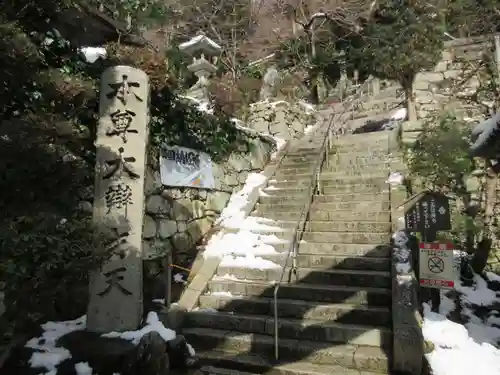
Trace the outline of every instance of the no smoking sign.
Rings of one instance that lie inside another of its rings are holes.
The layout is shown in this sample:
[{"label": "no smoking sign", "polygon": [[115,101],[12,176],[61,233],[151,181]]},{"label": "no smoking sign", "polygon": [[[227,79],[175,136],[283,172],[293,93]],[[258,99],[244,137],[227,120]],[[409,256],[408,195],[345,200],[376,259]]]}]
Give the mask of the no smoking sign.
[{"label": "no smoking sign", "polygon": [[432,243],[420,243],[420,262],[419,260],[420,286],[449,289],[454,287],[454,281],[455,277],[454,273],[453,252],[454,248],[452,244]]}]

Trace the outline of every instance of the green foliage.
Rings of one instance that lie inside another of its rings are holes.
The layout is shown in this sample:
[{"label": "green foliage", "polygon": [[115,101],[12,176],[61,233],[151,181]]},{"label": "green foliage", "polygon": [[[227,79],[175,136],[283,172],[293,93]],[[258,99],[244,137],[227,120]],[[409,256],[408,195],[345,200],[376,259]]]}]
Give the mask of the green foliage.
[{"label": "green foliage", "polygon": [[79,317],[86,309],[89,271],[97,268],[108,254],[96,251],[102,248],[102,238],[96,236],[88,218],[62,218],[57,215],[50,216],[42,215],[27,217],[18,217],[0,231],[0,273],[4,282],[3,289],[5,293],[6,314],[3,318],[15,323],[15,327],[10,327],[18,332],[32,329],[34,325],[47,320],[63,320]]},{"label": "green foliage", "polygon": [[[195,104],[180,99],[173,91],[168,73],[165,56],[146,48],[132,47],[108,43],[108,59],[89,64],[81,58],[71,34],[58,31],[53,20],[59,12],[70,7],[83,17],[91,17],[86,12],[78,13],[79,1],[59,0],[52,2],[8,1],[0,12],[0,68],[2,72],[0,91],[0,209],[0,290],[5,291],[7,311],[0,323],[7,321],[11,331],[29,331],[39,321],[67,319],[82,315],[86,311],[89,272],[99,266],[107,256],[102,247],[108,243],[108,234],[98,234],[90,224],[90,217],[82,212],[81,201],[92,201],[95,160],[95,138],[97,119],[99,75],[110,65],[122,64],[131,65],[147,72],[151,83],[151,143],[154,149],[162,142],[173,143],[209,152],[216,161],[246,144],[246,137],[236,129],[228,116],[215,108],[213,116],[198,110]],[[2,324],[0,330],[4,334],[7,328]]]},{"label": "green foliage", "polygon": [[500,21],[500,3],[496,0],[484,0],[480,1],[472,0],[448,0],[445,14],[446,20],[446,28],[449,33],[456,37],[466,37],[492,34],[497,32]]},{"label": "green foliage", "polygon": [[280,47],[279,51],[281,58],[280,64],[283,66],[301,68],[307,70],[310,77],[321,77],[324,82],[333,86],[340,78],[345,62],[343,57],[345,52],[337,48],[337,41],[334,35],[328,31],[324,31],[317,34],[315,46],[315,56],[313,56],[310,41],[307,35],[303,35],[299,37],[285,41]]},{"label": "green foliage", "polygon": [[228,154],[247,145],[246,141],[247,137],[244,133],[237,129],[231,119],[223,113],[219,113],[218,116],[201,111],[191,101],[178,99],[169,88],[165,87],[154,93],[151,98],[151,115],[150,134],[152,138],[152,143],[158,147],[163,143],[172,144],[196,149],[209,153],[216,162],[226,158]]},{"label": "green foliage", "polygon": [[432,2],[421,0],[386,0],[381,2],[375,16],[368,23],[364,31],[365,43],[360,52],[373,73],[380,78],[397,80],[406,88],[411,88],[415,75],[420,71],[430,69],[439,61],[443,47],[442,35],[444,31],[440,15],[440,9]]},{"label": "green foliage", "polygon": [[463,188],[463,177],[473,169],[472,161],[468,155],[469,142],[470,136],[470,127],[451,113],[445,113],[440,116],[435,123],[432,120],[424,123],[422,131],[414,145],[409,149],[408,164],[410,171],[421,178],[428,187],[434,190],[444,188],[452,191],[456,191]]}]

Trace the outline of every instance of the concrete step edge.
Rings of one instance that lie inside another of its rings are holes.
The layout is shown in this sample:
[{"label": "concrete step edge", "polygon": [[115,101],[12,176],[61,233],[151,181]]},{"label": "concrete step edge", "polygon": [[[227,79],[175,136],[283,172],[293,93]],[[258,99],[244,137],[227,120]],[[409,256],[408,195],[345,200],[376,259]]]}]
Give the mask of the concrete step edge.
[{"label": "concrete step edge", "polygon": [[[362,286],[334,285],[306,284],[299,283],[297,284],[289,284],[283,283],[280,287],[284,287],[296,289],[308,289],[306,290],[314,289],[328,291],[332,292],[341,291],[348,291],[351,293],[355,293],[359,292],[364,291],[375,293],[386,294],[391,295],[391,290],[387,288],[382,288]],[[220,280],[212,281],[212,280],[208,283],[231,284],[252,284],[270,288],[275,286],[277,282],[254,281],[230,280]]]},{"label": "concrete step edge", "polygon": [[[352,375],[360,375],[360,371],[353,369],[348,369],[344,367],[336,365],[321,365],[309,363],[303,361],[299,362],[287,363],[281,365],[275,361],[269,359],[255,354],[248,354],[224,352],[213,350],[202,350],[197,352],[197,355],[200,359],[201,364],[208,363],[212,363],[216,366],[224,366],[228,368],[221,369],[210,365],[201,367],[201,371],[213,375],[329,375],[333,374]],[[363,375],[380,375],[380,373],[374,373],[363,371]],[[252,373],[241,371],[252,371]]]},{"label": "concrete step edge", "polygon": [[[305,319],[299,319],[280,317],[280,322],[284,322],[292,324],[299,324],[306,323],[312,325],[319,325],[341,330],[358,330],[362,331],[379,330],[385,333],[392,333],[392,330],[386,327],[366,325],[352,324],[339,323],[327,320]],[[273,321],[274,317],[265,315],[253,314],[232,314],[228,312],[218,311],[212,312],[210,311],[195,310],[187,312],[187,314],[194,314],[210,316],[224,317],[230,319],[242,318],[246,320],[264,320]]]}]

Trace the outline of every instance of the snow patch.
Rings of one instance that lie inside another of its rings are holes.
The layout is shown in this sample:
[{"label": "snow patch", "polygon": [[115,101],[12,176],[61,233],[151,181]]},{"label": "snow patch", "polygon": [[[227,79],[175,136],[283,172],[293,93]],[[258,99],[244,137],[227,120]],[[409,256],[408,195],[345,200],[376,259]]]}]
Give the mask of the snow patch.
[{"label": "snow patch", "polygon": [[222,260],[219,266],[222,267],[246,268],[253,269],[265,270],[274,269],[281,269],[282,267],[274,262],[255,255],[250,253],[243,256],[226,255]]},{"label": "snow patch", "polygon": [[86,328],[86,317],[84,316],[76,320],[61,322],[48,322],[40,326],[44,332],[37,338],[33,338],[26,343],[25,347],[36,350],[32,355],[29,361],[30,366],[33,368],[44,368],[48,371],[54,371],[59,364],[67,359],[71,359],[71,353],[67,349],[60,347],[56,347],[57,340],[69,333],[76,331],[83,330]]},{"label": "snow patch", "polygon": [[402,173],[400,172],[391,172],[388,178],[385,182],[391,185],[391,186],[395,186],[402,185],[404,181],[404,177]]},{"label": "snow patch", "polygon": [[405,108],[399,108],[391,115],[391,119],[394,120],[405,120],[407,117],[407,109]]},{"label": "snow patch", "polygon": [[232,195],[227,205],[222,212],[220,217],[216,220],[215,224],[224,226],[229,225],[233,228],[237,227],[245,219],[245,213],[243,210],[248,203],[250,195],[253,191],[255,189],[262,187],[266,181],[266,177],[261,173],[250,173],[248,176],[242,189],[236,193]]},{"label": "snow patch", "polygon": [[142,328],[136,331],[116,332],[112,332],[101,335],[104,337],[113,338],[120,338],[125,340],[130,341],[135,345],[137,345],[142,337],[147,334],[154,331],[158,333],[162,337],[164,341],[170,341],[175,339],[176,335],[175,331],[166,328],[160,320],[156,312],[149,312],[146,319],[146,325]]},{"label": "snow patch", "polygon": [[469,375],[473,373],[493,375],[500,375],[500,351],[488,342],[471,337],[470,332],[467,328],[462,325],[452,322],[442,315],[432,312],[429,305],[424,304],[424,313],[423,334],[425,339],[432,342],[436,348],[430,353],[426,354],[427,359],[432,369],[433,375]]},{"label": "snow patch", "polygon": [[107,55],[107,52],[105,48],[101,47],[83,47],[79,49],[79,51],[83,56],[88,63],[93,63],[97,61],[99,59],[106,59]]},{"label": "snow patch", "polygon": [[203,34],[197,35],[199,36],[194,37],[187,41],[178,45],[179,49],[182,50],[192,46],[203,41],[207,43],[215,49],[219,50],[223,48],[218,44]]},{"label": "snow patch", "polygon": [[89,365],[87,362],[80,362],[75,364],[75,370],[77,375],[92,375],[93,371],[93,370]]}]

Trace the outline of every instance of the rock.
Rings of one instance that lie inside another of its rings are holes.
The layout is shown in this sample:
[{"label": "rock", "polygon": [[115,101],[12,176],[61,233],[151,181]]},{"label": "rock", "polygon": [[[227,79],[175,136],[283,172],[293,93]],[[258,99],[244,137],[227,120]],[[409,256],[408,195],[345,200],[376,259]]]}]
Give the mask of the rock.
[{"label": "rock", "polygon": [[93,211],[93,207],[92,203],[91,203],[87,201],[80,201],[78,205],[78,209],[83,212],[90,213],[94,212]]},{"label": "rock", "polygon": [[162,196],[156,195],[154,195],[149,197],[146,203],[146,213],[156,215],[166,215],[169,213],[170,209],[168,201],[166,201]]},{"label": "rock", "polygon": [[167,342],[167,348],[168,354],[171,359],[170,365],[171,369],[185,369],[194,366],[198,360],[195,356],[190,350],[184,336],[182,335],[177,335],[175,339]]},{"label": "rock", "polygon": [[181,189],[170,188],[172,189],[167,189],[163,190],[162,194],[161,194],[163,198],[170,200],[174,200],[179,199],[183,197],[183,193],[179,190]]},{"label": "rock", "polygon": [[162,188],[161,179],[159,173],[159,172],[153,170],[149,166],[146,170],[145,175],[145,186],[144,191],[146,196],[147,196],[160,193]]},{"label": "rock", "polygon": [[182,232],[184,233],[179,233],[175,234],[172,238],[172,243],[175,249],[179,251],[188,250],[193,246],[193,242],[188,232]]},{"label": "rock", "polygon": [[228,202],[230,197],[230,194],[225,192],[212,192],[208,197],[208,203],[207,208],[214,211],[219,212],[220,212],[224,209]]},{"label": "rock", "polygon": [[179,199],[171,203],[172,204],[171,217],[176,220],[190,220],[193,218],[193,214],[191,209],[192,205],[192,204],[191,200],[187,199]]},{"label": "rock", "polygon": [[160,238],[165,239],[163,238],[168,238],[177,233],[177,222],[173,220],[165,220],[161,219],[159,223],[158,233]]},{"label": "rock", "polygon": [[160,335],[159,333],[153,331],[146,334],[142,337],[137,347],[135,374],[148,375],[168,375],[170,366],[169,357],[167,353],[167,344]]},{"label": "rock", "polygon": [[143,238],[145,239],[149,239],[155,237],[157,232],[157,225],[155,221],[151,216],[145,214],[144,219]]},{"label": "rock", "polygon": [[193,244],[198,242],[202,237],[202,235],[203,235],[199,226],[199,221],[194,221],[189,223],[187,227],[187,231],[189,234],[193,243]]},{"label": "rock", "polygon": [[58,136],[68,136],[72,135],[74,130],[73,126],[70,121],[60,121],[55,124],[55,129]]}]

